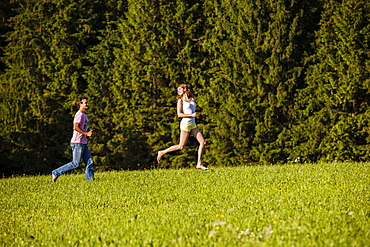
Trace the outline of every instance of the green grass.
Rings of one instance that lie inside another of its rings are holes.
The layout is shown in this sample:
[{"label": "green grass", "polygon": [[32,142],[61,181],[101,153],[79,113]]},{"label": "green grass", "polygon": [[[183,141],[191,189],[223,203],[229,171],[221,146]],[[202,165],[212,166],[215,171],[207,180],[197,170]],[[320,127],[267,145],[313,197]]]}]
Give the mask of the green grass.
[{"label": "green grass", "polygon": [[4,246],[177,246],[370,246],[370,163],[329,163],[323,164],[224,167],[203,171],[192,169],[131,171],[96,173],[96,181],[85,183],[83,174],[62,175],[54,185],[50,181],[51,176],[22,177],[0,179],[0,243]]}]

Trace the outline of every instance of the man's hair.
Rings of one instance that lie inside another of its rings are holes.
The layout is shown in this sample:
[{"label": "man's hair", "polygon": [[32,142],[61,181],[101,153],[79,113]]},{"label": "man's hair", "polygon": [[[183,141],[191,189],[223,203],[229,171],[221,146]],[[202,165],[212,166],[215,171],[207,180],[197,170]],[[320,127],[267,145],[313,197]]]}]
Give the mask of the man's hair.
[{"label": "man's hair", "polygon": [[76,101],[76,105],[78,109],[80,108],[80,104],[81,104],[83,99],[86,99],[87,101],[88,97],[86,96],[81,96],[77,98]]}]

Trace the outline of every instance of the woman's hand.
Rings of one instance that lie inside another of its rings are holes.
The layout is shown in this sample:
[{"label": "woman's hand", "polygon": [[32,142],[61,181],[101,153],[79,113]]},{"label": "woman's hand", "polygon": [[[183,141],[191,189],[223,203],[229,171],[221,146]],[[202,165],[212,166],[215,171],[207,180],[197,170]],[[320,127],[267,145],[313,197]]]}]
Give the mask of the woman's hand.
[{"label": "woman's hand", "polygon": [[192,117],[198,117],[199,115],[200,114],[196,112],[192,114]]}]

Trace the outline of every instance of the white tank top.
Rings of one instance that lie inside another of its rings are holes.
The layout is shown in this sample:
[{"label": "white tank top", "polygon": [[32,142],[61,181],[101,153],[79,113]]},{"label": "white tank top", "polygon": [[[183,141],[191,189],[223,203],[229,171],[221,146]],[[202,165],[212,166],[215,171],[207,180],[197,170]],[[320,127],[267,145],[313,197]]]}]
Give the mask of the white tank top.
[{"label": "white tank top", "polygon": [[[186,114],[191,114],[195,113],[196,105],[195,101],[191,101],[189,102],[182,100],[183,113]],[[184,117],[181,121],[182,124],[195,124],[195,117]]]}]

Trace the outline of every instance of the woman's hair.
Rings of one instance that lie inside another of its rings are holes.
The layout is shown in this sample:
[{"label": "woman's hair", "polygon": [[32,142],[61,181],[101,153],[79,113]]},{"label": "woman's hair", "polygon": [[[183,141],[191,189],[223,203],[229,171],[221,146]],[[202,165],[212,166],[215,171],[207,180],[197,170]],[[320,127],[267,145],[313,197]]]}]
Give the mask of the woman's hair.
[{"label": "woman's hair", "polygon": [[88,97],[86,96],[81,96],[77,98],[75,103],[78,109],[80,108],[80,104],[81,104],[83,99],[86,99],[87,101]]},{"label": "woman's hair", "polygon": [[[192,98],[195,100],[195,98],[191,91],[187,85],[188,84],[179,84],[178,87],[180,87],[184,89],[184,94],[186,94],[189,99]],[[182,97],[183,96],[177,95],[177,99],[181,99]]]}]

